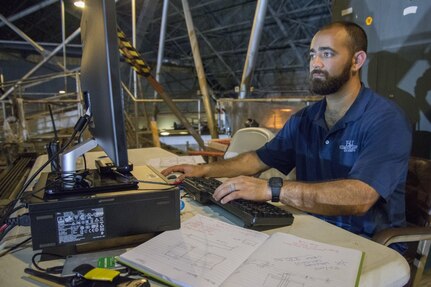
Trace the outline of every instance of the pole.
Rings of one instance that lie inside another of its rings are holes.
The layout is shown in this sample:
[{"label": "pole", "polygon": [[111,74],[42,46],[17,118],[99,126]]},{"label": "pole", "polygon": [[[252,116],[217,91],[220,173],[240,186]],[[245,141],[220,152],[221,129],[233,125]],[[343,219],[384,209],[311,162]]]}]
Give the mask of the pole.
[{"label": "pole", "polygon": [[218,135],[214,119],[214,114],[211,105],[207,83],[204,69],[201,57],[197,38],[188,2],[187,0],[182,0],[183,9],[187,27],[192,50],[194,60],[199,82],[200,88],[202,94],[204,106],[207,116],[208,127],[212,138],[218,138]]},{"label": "pole", "polygon": [[[159,41],[159,46],[157,60],[156,73],[155,77],[156,81],[160,82],[160,74],[162,63],[164,51],[164,47],[166,32],[167,18],[168,14],[168,10],[169,0],[164,0],[163,5],[160,34]],[[153,103],[153,119],[156,120],[157,114],[157,103]],[[157,91],[154,91],[154,97],[156,100],[157,96]]]},{"label": "pole", "polygon": [[248,50],[244,66],[242,78],[240,86],[239,97],[241,99],[245,98],[247,94],[250,90],[251,83],[256,62],[260,41],[264,24],[265,17],[268,1],[266,0],[258,0],[254,20],[253,25],[249,42]]}]

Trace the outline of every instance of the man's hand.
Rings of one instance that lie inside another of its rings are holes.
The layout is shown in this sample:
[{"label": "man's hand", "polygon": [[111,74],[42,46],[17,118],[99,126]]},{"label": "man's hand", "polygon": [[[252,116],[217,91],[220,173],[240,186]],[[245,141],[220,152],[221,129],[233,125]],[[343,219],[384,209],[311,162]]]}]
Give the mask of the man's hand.
[{"label": "man's hand", "polygon": [[244,199],[256,201],[267,201],[271,199],[271,192],[268,186],[267,180],[246,176],[239,176],[227,180],[215,190],[213,197],[218,201],[224,204],[232,200],[241,198]]},{"label": "man's hand", "polygon": [[206,165],[199,165],[181,164],[183,165],[178,165],[172,166],[167,168],[160,172],[165,176],[169,176],[168,175],[174,172],[179,172],[183,173],[181,176],[177,177],[176,181],[180,181],[184,180],[185,177],[190,176],[197,177],[201,177],[205,176],[206,169],[203,167]]}]

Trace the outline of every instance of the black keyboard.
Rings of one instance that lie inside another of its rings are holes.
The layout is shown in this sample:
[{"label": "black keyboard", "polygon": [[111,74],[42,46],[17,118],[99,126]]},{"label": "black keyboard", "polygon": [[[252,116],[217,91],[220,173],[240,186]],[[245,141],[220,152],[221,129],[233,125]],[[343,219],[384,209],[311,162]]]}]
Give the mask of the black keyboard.
[{"label": "black keyboard", "polygon": [[291,225],[294,218],[292,214],[267,202],[257,202],[241,199],[231,201],[225,204],[221,204],[220,202],[213,199],[212,195],[214,191],[221,183],[219,180],[212,178],[186,177],[182,183],[182,186],[185,191],[193,196],[195,200],[203,204],[214,203],[237,217],[242,222],[244,227],[259,230],[270,229],[278,227]]}]

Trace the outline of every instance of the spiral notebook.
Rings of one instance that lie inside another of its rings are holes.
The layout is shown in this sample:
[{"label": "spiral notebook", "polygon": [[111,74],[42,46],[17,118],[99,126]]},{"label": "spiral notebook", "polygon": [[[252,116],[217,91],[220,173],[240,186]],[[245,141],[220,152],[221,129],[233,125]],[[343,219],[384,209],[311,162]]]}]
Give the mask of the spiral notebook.
[{"label": "spiral notebook", "polygon": [[165,232],[119,256],[117,260],[121,263],[140,271],[171,286],[264,286],[307,286],[312,287],[347,286],[358,286],[364,254],[362,251],[328,244],[302,238],[286,233],[275,233],[270,235],[236,226],[215,219],[200,215],[196,215],[182,224],[181,229]]}]

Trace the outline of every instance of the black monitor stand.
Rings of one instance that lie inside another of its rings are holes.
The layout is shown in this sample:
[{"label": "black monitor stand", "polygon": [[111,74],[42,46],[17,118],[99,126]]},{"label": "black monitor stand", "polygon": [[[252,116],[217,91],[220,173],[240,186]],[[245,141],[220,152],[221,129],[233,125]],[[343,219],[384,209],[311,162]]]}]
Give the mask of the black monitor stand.
[{"label": "black monitor stand", "polygon": [[78,195],[88,193],[108,192],[117,191],[132,190],[138,188],[138,180],[129,172],[133,169],[132,165],[122,171],[117,171],[115,167],[107,157],[96,161],[96,169],[92,169],[79,171],[76,170],[76,161],[79,157],[97,146],[96,140],[90,139],[73,147],[65,152],[61,155],[61,171],[54,171],[47,174],[45,185],[45,194],[52,196],[60,196],[70,194]]},{"label": "black monitor stand", "polygon": [[65,195],[92,193],[120,191],[138,189],[138,183],[135,177],[130,173],[124,174],[121,176],[113,172],[105,174],[100,173],[98,169],[92,169],[90,170],[86,170],[67,177],[62,177],[62,175],[56,172],[50,172],[46,178],[45,193],[52,196],[56,195],[60,196]]}]

